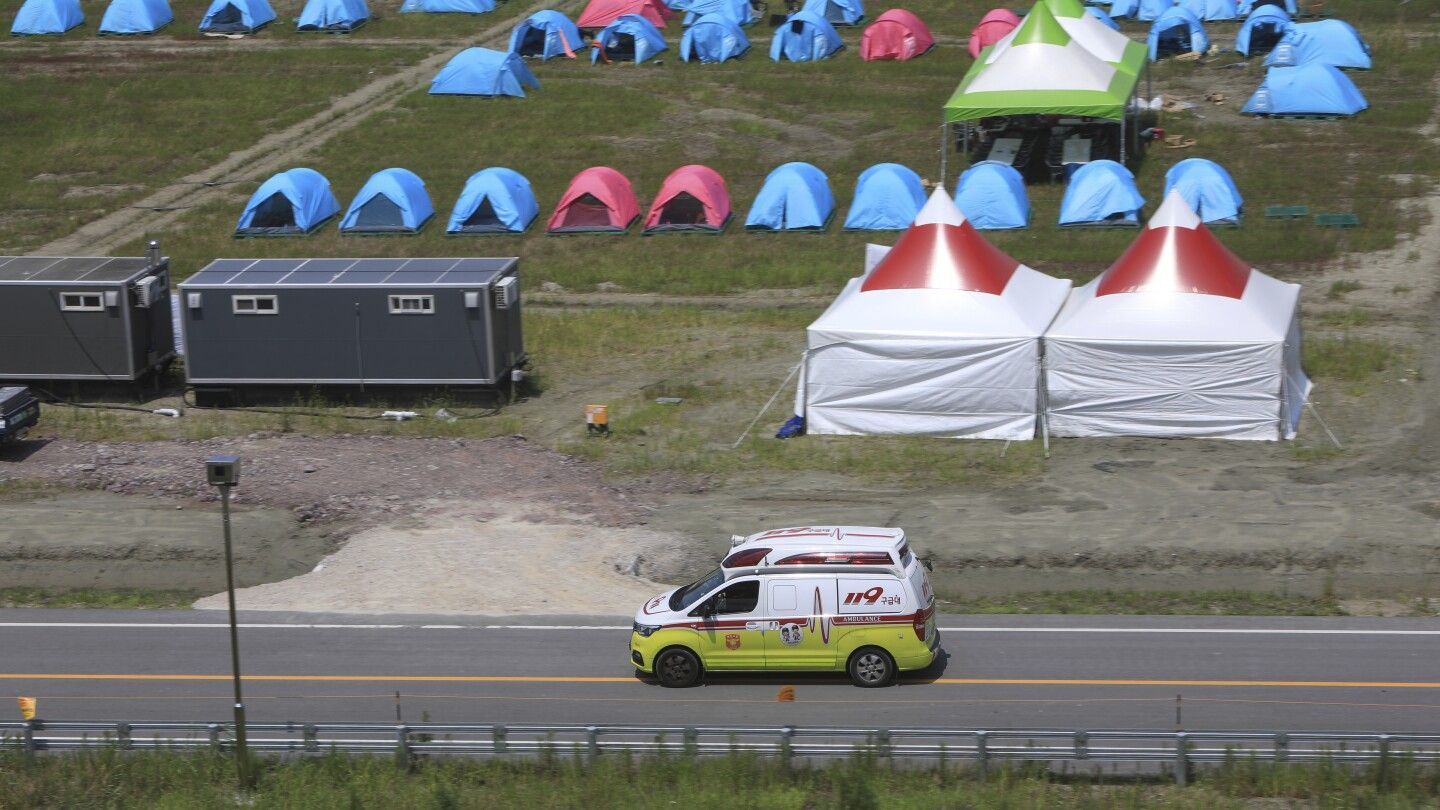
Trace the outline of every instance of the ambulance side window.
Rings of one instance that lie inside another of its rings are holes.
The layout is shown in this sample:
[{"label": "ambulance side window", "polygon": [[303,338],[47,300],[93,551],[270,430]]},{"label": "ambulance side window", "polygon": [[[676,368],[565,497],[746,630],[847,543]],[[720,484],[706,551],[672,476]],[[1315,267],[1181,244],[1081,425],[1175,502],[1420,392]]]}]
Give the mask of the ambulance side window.
[{"label": "ambulance side window", "polygon": [[757,607],[759,599],[759,580],[749,580],[734,583],[724,589],[714,597],[715,611],[717,615],[750,613]]},{"label": "ambulance side window", "polygon": [[770,611],[775,612],[792,613],[797,610],[798,602],[795,584],[776,584],[771,586]]}]

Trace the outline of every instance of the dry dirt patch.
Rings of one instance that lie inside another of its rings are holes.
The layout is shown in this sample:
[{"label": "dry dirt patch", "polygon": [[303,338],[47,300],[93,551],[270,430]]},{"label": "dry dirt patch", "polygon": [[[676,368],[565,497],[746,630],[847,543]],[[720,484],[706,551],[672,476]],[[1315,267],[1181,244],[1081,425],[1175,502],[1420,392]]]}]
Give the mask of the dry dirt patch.
[{"label": "dry dirt patch", "polygon": [[[324,559],[315,570],[302,576],[238,591],[237,601],[240,608],[254,610],[380,613],[503,614],[624,614],[666,587],[638,575],[645,568],[673,569],[685,552],[681,539],[646,529],[596,526],[586,517],[548,507],[529,509],[520,504],[502,505],[498,511],[467,502],[446,502],[421,518],[378,526],[353,535],[343,549]],[[224,608],[223,594],[198,600],[196,608]]]}]

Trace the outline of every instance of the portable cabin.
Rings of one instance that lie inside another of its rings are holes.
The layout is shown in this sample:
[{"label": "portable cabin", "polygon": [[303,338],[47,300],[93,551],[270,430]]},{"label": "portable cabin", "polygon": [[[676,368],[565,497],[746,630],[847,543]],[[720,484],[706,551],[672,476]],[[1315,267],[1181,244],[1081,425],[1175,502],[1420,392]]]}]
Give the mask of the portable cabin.
[{"label": "portable cabin", "polygon": [[130,258],[93,257],[0,257],[0,380],[57,380],[134,382],[152,371],[162,370],[175,356],[169,292],[169,260],[160,256],[158,247],[152,246],[149,256]]},{"label": "portable cabin", "polygon": [[509,379],[511,371],[524,363],[517,258],[316,259],[217,259],[179,286],[186,351],[187,381],[200,397],[218,397],[241,388],[268,386],[496,386]]}]

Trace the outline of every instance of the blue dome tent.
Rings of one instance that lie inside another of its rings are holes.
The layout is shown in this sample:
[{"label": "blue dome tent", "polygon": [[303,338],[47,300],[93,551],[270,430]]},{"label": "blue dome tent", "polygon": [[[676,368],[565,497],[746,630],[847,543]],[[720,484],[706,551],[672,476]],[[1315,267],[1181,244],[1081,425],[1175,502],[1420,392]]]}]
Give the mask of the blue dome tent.
[{"label": "blue dome tent", "polygon": [[669,5],[673,10],[686,12],[681,24],[688,27],[705,17],[714,14],[718,14],[743,27],[754,23],[754,13],[749,0],[677,0]]},{"label": "blue dome tent", "polygon": [[575,58],[575,49],[583,47],[583,40],[579,30],[573,22],[562,13],[552,10],[542,10],[523,20],[512,32],[508,50],[523,57],[539,57],[543,60],[559,57]]},{"label": "blue dome tent", "polygon": [[26,0],[18,12],[11,29],[11,35],[59,35],[84,23],[84,17],[79,0]]},{"label": "blue dome tent", "polygon": [[1333,66],[1317,62],[1312,62],[1295,67],[1269,68],[1262,84],[1242,108],[1241,114],[1292,116],[1352,116],[1368,108],[1368,102],[1348,76]]},{"label": "blue dome tent", "polygon": [[297,22],[297,30],[304,31],[346,32],[354,30],[367,22],[371,16],[365,0],[308,0]]},{"label": "blue dome tent", "polygon": [[1240,18],[1236,0],[1180,0],[1177,4],[1185,8],[1203,21],[1222,21],[1235,20]]},{"label": "blue dome tent", "polygon": [[750,47],[750,42],[741,28],[732,19],[720,14],[708,14],[697,21],[686,30],[682,37],[679,53],[683,61],[698,61],[702,63],[716,63],[743,56]]},{"label": "blue dome tent", "polygon": [[1371,65],[1370,49],[1354,28],[1344,21],[1332,19],[1296,25],[1283,36],[1264,62],[1265,66],[1292,67],[1311,62],[1318,62],[1344,69],[1369,69]]},{"label": "blue dome tent", "polygon": [[400,13],[450,13],[481,14],[495,10],[495,0],[404,0],[400,7]]},{"label": "blue dome tent", "polygon": [[1248,15],[1259,9],[1269,6],[1282,9],[1290,16],[1296,16],[1299,12],[1297,0],[1238,0],[1238,12],[1242,15]]},{"label": "blue dome tent", "polygon": [[505,167],[490,167],[475,173],[467,181],[452,211],[446,231],[449,234],[491,234],[520,233],[526,231],[538,216],[538,205],[529,181],[519,173]]},{"label": "blue dome tent", "polygon": [[769,55],[772,60],[778,62],[786,60],[794,62],[815,61],[827,58],[844,47],[843,42],[833,26],[824,18],[803,10],[791,16],[777,28],[773,36]]},{"label": "blue dome tent", "polygon": [[235,237],[260,236],[301,236],[312,232],[338,213],[339,205],[326,178],[320,172],[307,168],[294,168],[271,176],[253,193],[237,223]]},{"label": "blue dome tent", "polygon": [[277,17],[267,0],[213,0],[201,21],[199,31],[209,33],[249,33],[257,30],[271,22]]},{"label": "blue dome tent", "polygon": [[592,41],[591,64],[603,60],[608,63],[615,61],[633,61],[638,64],[649,60],[659,53],[667,50],[668,46],[658,28],[646,18],[637,14],[624,14],[597,33]]},{"label": "blue dome tent", "polygon": [[102,18],[98,31],[101,35],[129,35],[154,33],[174,21],[174,16],[166,0],[112,0]]},{"label": "blue dome tent", "polygon": [[1133,174],[1120,163],[1109,160],[1096,160],[1081,166],[1070,178],[1060,207],[1059,222],[1060,226],[1097,226],[1138,225],[1139,212],[1146,202],[1136,186]]},{"label": "blue dome tent", "polygon": [[861,0],[807,0],[800,11],[814,14],[835,25],[858,25],[865,17]]},{"label": "blue dome tent", "polygon": [[1108,14],[1103,10],[1094,6],[1086,6],[1085,11],[1098,19],[1105,25],[1113,30],[1120,31],[1120,25]]},{"label": "blue dome tent", "polygon": [[1148,21],[1155,20],[1166,10],[1174,5],[1174,0],[1116,0],[1112,4],[1109,11],[1110,16],[1114,18],[1121,18],[1125,17]]},{"label": "blue dome tent", "polygon": [[1030,216],[1030,207],[1022,176],[1010,165],[997,161],[980,161],[961,174],[953,201],[973,227],[980,230],[1018,229],[1028,227]]},{"label": "blue dome tent", "polygon": [[1243,207],[1243,198],[1229,173],[1219,164],[1205,158],[1190,158],[1177,163],[1166,172],[1163,197],[1168,197],[1172,191],[1178,192],[1188,206],[1207,224],[1240,224]]},{"label": "blue dome tent", "polygon": [[794,230],[824,231],[834,213],[834,200],[825,174],[815,166],[801,162],[791,162],[779,166],[768,175],[747,215],[745,226],[747,230],[771,231]]},{"label": "blue dome tent", "polygon": [[503,52],[472,46],[462,51],[450,60],[433,78],[429,91],[430,95],[459,95],[492,97],[501,96],[526,97],[525,88],[539,89],[540,84],[520,57],[512,52]]},{"label": "blue dome tent", "polygon": [[1149,60],[1153,63],[1164,56],[1188,53],[1204,54],[1209,49],[1209,39],[1204,29],[1202,21],[1186,8],[1175,6],[1168,9],[1152,24],[1148,37]]},{"label": "blue dome tent", "polygon": [[858,178],[853,199],[843,226],[845,230],[906,230],[911,224],[927,199],[920,176],[908,167],[894,163],[880,163],[866,169]]},{"label": "blue dome tent", "polygon": [[417,234],[434,215],[434,210],[423,182],[416,174],[404,168],[387,168],[372,175],[351,202],[340,223],[340,233],[345,234],[367,235],[376,234]]},{"label": "blue dome tent", "polygon": [[1283,36],[1294,27],[1294,23],[1284,10],[1275,5],[1266,5],[1258,8],[1248,15],[1237,32],[1234,50],[1248,57],[1254,53],[1262,53],[1273,49]]}]

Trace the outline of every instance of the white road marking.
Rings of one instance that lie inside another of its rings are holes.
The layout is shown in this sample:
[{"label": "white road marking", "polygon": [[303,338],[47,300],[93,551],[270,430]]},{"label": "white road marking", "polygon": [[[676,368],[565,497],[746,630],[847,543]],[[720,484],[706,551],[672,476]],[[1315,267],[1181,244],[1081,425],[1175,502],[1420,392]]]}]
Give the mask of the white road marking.
[{"label": "white road marking", "polygon": [[[939,628],[946,633],[1068,633],[1105,634],[1161,634],[1268,635],[1440,636],[1440,630],[1398,629],[1245,628],[1029,627],[990,627],[955,626]],[[628,625],[517,625],[495,624],[480,625],[438,624],[413,625],[403,624],[300,623],[240,623],[239,629],[318,630],[393,630],[397,629],[442,630],[594,631],[623,631],[631,629]],[[131,622],[0,622],[0,629],[58,629],[77,628],[112,629],[228,629],[228,623],[172,622],[147,623]]]}]

